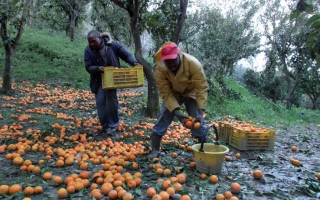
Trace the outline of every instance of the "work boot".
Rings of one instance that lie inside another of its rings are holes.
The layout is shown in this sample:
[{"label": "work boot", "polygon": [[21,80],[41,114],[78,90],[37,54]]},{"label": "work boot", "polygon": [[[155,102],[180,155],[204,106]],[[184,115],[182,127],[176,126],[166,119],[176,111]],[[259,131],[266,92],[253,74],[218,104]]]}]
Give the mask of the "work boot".
[{"label": "work boot", "polygon": [[151,153],[147,156],[148,159],[152,159],[159,156],[160,152],[160,145],[162,138],[162,136],[157,134],[158,133],[153,132],[151,136],[151,145],[152,149]]}]

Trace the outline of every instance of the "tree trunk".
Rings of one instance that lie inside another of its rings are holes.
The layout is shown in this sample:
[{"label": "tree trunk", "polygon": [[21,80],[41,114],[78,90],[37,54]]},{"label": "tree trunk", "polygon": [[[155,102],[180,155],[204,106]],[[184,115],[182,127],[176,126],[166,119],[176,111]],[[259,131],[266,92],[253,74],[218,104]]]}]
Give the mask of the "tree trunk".
[{"label": "tree trunk", "polygon": [[31,7],[29,13],[30,18],[29,19],[29,25],[32,29],[34,26],[35,12],[34,11],[35,9],[34,2],[35,1],[31,0],[30,5]]},{"label": "tree trunk", "polygon": [[11,90],[12,86],[12,78],[13,66],[14,50],[9,43],[5,46],[6,54],[6,61],[4,70],[3,79],[2,93],[6,94]]},{"label": "tree trunk", "polygon": [[71,11],[71,15],[70,26],[70,40],[73,41],[74,41],[75,27],[76,13],[75,15],[74,11]]},{"label": "tree trunk", "polygon": [[143,57],[142,52],[142,44],[140,34],[139,27],[137,19],[139,11],[139,4],[138,0],[135,0],[135,13],[129,12],[131,19],[130,27],[134,42],[135,46],[135,56],[139,63],[143,65],[144,74],[145,74],[147,79],[148,85],[148,98],[146,114],[149,117],[156,118],[157,115],[159,111],[159,94],[157,89],[156,82],[153,70],[152,65],[146,61]]},{"label": "tree trunk", "polygon": [[175,29],[171,39],[171,41],[177,44],[179,43],[180,34],[186,18],[187,18],[186,11],[187,13],[188,0],[180,0],[180,15],[179,15]]}]

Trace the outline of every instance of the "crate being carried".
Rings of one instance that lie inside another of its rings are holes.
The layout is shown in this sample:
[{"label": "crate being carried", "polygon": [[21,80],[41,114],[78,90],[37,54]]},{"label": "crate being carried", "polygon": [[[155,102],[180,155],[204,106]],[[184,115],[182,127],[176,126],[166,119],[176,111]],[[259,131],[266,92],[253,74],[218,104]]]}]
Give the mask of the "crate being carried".
[{"label": "crate being carried", "polygon": [[140,87],[144,85],[144,79],[143,66],[136,66],[132,68],[116,68],[112,66],[107,66],[103,68],[104,72],[104,73],[101,74],[102,82],[102,88],[105,89],[112,89],[127,88],[131,88]]},{"label": "crate being carried", "polygon": [[247,127],[243,127],[241,126],[237,127],[233,126],[232,134],[231,135],[229,139],[229,145],[230,145],[240,150],[273,150],[274,148],[275,136],[275,131],[273,130],[261,127],[251,125]]}]

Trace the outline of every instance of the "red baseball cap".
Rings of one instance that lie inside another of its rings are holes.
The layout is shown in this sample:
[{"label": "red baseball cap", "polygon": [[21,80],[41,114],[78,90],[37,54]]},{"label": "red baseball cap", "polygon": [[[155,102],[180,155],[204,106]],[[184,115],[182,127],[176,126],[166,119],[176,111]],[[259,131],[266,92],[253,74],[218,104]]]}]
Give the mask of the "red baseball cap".
[{"label": "red baseball cap", "polygon": [[171,43],[164,45],[161,49],[161,56],[162,54],[161,59],[163,61],[169,59],[173,59],[177,58],[178,53],[179,55],[179,50],[176,44],[172,43]]}]

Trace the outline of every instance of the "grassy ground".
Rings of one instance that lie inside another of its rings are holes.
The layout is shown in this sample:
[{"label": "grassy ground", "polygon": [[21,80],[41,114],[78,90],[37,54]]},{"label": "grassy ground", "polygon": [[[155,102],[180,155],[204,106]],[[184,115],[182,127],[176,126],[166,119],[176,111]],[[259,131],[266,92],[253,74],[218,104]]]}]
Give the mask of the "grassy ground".
[{"label": "grassy ground", "polygon": [[[218,125],[218,118],[222,122],[233,122],[238,121],[274,129],[276,134],[261,134],[255,143],[259,145],[264,144],[268,151],[254,150],[243,150],[242,148],[252,145],[246,137],[234,138],[238,142],[244,139],[244,143],[230,143],[221,135],[221,144],[229,148],[227,155],[232,159],[223,162],[221,173],[207,172],[205,178],[200,171],[194,168],[195,157],[190,147],[196,142],[191,138],[190,131],[177,122],[173,123],[162,143],[163,154],[159,160],[148,160],[145,155],[149,152],[150,143],[149,136],[155,120],[144,116],[146,93],[132,89],[128,90],[119,90],[119,94],[122,129],[117,140],[96,134],[99,130],[95,108],[94,97],[88,90],[88,75],[83,66],[82,55],[86,40],[79,38],[78,43],[69,43],[66,37],[51,35],[37,30],[27,30],[16,56],[14,74],[15,79],[14,88],[16,92],[14,96],[1,96],[0,137],[0,185],[9,185],[18,184],[24,189],[28,186],[42,186],[43,192],[39,194],[28,195],[33,199],[58,199],[57,192],[59,188],[67,188],[68,184],[64,182],[60,184],[54,183],[52,179],[44,180],[42,176],[48,171],[54,176],[60,176],[64,180],[69,176],[79,176],[84,169],[91,175],[87,178],[82,178],[83,184],[89,181],[89,186],[67,195],[71,199],[90,199],[91,187],[102,189],[101,179],[95,176],[96,171],[104,175],[102,181],[114,183],[117,169],[122,181],[122,188],[131,193],[135,199],[152,199],[146,196],[147,188],[152,187],[159,193],[165,190],[164,181],[173,180],[170,186],[174,187],[174,178],[183,173],[189,181],[181,183],[182,189],[174,191],[179,195],[187,194],[194,199],[215,199],[216,195],[230,190],[231,183],[236,182],[241,185],[241,192],[232,194],[240,199],[315,199],[320,197],[320,186],[316,176],[320,171],[319,164],[319,111],[313,111],[301,108],[286,109],[281,105],[276,105],[251,95],[243,86],[232,79],[227,79],[228,86],[241,94],[241,100],[225,100],[222,104],[210,96],[206,119],[208,123]],[[13,157],[21,157],[25,160],[30,160],[34,166],[40,167],[40,173],[29,171],[20,164],[14,164]],[[125,178],[130,173],[129,179],[140,177],[142,173],[141,183],[132,188]],[[5,199],[21,199],[26,196],[22,191],[13,195],[7,194],[0,196]],[[65,161],[68,157],[73,158],[74,164],[60,166],[56,164],[59,159]],[[260,180],[253,179],[252,173],[256,169],[260,169],[264,175]],[[210,182],[210,177],[215,173],[219,179],[217,183]],[[290,146],[297,146],[298,150],[292,151]],[[88,163],[87,168],[81,167],[81,163]],[[210,129],[210,143],[214,135]],[[101,199],[109,199],[106,192]],[[157,167],[167,171],[164,175]],[[238,152],[241,158],[235,157]],[[220,129],[220,134],[226,133]]]}]

